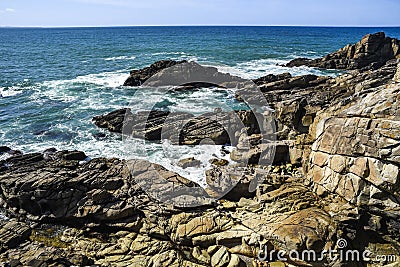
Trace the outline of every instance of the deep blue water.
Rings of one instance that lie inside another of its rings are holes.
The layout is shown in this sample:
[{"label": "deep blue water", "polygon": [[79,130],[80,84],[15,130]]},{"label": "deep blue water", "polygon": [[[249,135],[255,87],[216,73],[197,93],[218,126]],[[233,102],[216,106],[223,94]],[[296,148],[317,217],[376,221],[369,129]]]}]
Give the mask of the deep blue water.
[{"label": "deep blue water", "polygon": [[[249,78],[259,77],[272,73],[290,72],[298,75],[307,73],[328,74],[333,73],[302,67],[292,69],[276,66],[297,57],[319,57],[336,50],[347,44],[357,42],[364,34],[383,31],[392,37],[400,38],[400,28],[336,28],[314,27],[117,27],[115,28],[0,28],[0,145],[6,145],[25,152],[42,150],[48,147],[55,147],[59,149],[78,149],[86,151],[89,156],[121,156],[120,137],[98,129],[91,122],[92,117],[128,105],[137,89],[121,87],[131,69],[140,68],[162,59],[181,59],[194,60],[204,64],[217,66],[223,71]],[[151,98],[170,103],[175,110],[203,112],[213,109],[223,103],[232,108],[241,108],[241,104],[234,101],[233,94],[208,90],[186,93],[184,97],[170,95],[152,95],[141,92],[143,101],[136,109],[146,108],[146,100]],[[155,162],[163,156],[159,153],[161,145],[151,144],[151,153]],[[106,137],[98,137],[98,133],[105,133]]]}]

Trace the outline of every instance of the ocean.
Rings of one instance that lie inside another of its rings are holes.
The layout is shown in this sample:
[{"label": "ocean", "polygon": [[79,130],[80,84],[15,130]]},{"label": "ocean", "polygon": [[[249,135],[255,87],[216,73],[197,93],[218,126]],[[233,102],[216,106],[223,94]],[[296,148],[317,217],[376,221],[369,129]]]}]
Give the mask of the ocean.
[{"label": "ocean", "polygon": [[[384,31],[388,36],[400,38],[400,28],[266,27],[205,27],[119,27],[97,28],[0,28],[0,144],[23,151],[24,153],[42,151],[47,148],[54,147],[60,150],[82,150],[90,157],[144,158],[162,165],[196,181],[203,183],[204,169],[209,167],[208,160],[214,154],[219,154],[220,148],[213,146],[173,146],[165,142],[156,143],[137,141],[137,152],[125,153],[121,136],[98,128],[92,122],[92,117],[129,106],[133,97],[140,97],[141,101],[132,106],[133,111],[146,109],[148,100],[156,98],[161,103],[166,103],[171,110],[200,114],[224,105],[234,110],[244,108],[243,104],[235,100],[233,92],[209,89],[190,91],[178,94],[158,95],[136,88],[122,87],[131,70],[141,68],[161,59],[188,60],[215,67],[222,71],[250,79],[267,75],[288,72],[294,75],[314,74],[321,75],[338,75],[337,71],[316,69],[304,67],[290,68],[278,66],[298,57],[316,58],[338,49],[349,43],[356,43],[364,34]],[[176,166],[177,159],[194,155],[203,161],[202,168],[183,170]]]}]

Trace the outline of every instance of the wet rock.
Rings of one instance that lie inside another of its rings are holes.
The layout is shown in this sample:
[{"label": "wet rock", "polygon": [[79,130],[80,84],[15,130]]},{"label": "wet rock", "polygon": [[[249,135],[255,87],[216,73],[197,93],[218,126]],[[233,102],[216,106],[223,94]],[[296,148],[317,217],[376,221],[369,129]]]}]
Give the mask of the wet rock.
[{"label": "wet rock", "polygon": [[154,63],[150,66],[140,70],[132,70],[128,79],[124,82],[124,86],[139,86],[141,85],[147,80],[160,71],[166,68],[168,68],[177,64],[181,64],[187,61],[181,61],[179,62],[171,60],[162,60]]},{"label": "wet rock", "polygon": [[225,166],[229,164],[229,161],[228,161],[224,159],[213,158],[209,160],[210,164],[218,166]]},{"label": "wet rock", "polygon": [[244,79],[225,73],[220,73],[216,67],[206,67],[194,62],[166,60],[162,60],[154,63],[149,67],[139,70],[135,70],[131,71],[130,77],[125,81],[124,86],[138,86],[142,85],[148,87],[173,86],[177,86],[176,90],[215,87],[232,86],[230,83],[244,82]]},{"label": "wet rock", "polygon": [[179,112],[172,113],[168,111],[160,111],[156,110],[150,111],[140,111],[134,114],[127,109],[121,109],[102,116],[94,117],[93,120],[96,125],[101,128],[106,128],[113,132],[117,132],[143,139],[155,141],[167,139],[174,144],[196,145],[197,144],[216,144],[220,145],[231,144],[236,144],[235,133],[244,127],[248,127],[248,133],[260,132],[257,119],[251,111],[213,112],[207,113],[196,117],[191,114]]},{"label": "wet rock", "polygon": [[6,153],[12,150],[10,149],[12,148],[10,148],[6,146],[0,146],[0,154]]},{"label": "wet rock", "polygon": [[189,158],[188,158],[180,160],[179,161],[177,165],[182,168],[185,169],[191,167],[200,167],[201,163],[201,161],[197,160],[193,157]]},{"label": "wet rock", "polygon": [[121,133],[122,132],[123,124],[124,119],[127,111],[127,109],[119,109],[108,114],[94,117],[93,120],[96,125],[97,126],[101,128],[105,128],[112,132],[117,132]]}]

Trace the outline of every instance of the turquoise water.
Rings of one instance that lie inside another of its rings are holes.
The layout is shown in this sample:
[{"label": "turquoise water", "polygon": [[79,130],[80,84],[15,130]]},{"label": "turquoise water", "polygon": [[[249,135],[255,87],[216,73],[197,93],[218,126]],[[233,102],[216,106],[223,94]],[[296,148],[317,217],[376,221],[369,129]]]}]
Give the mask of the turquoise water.
[{"label": "turquoise water", "polygon": [[[365,34],[384,30],[389,36],[400,38],[400,28],[321,28],[299,27],[120,27],[116,28],[64,28],[50,29],[0,28],[0,145],[6,145],[25,152],[40,151],[49,147],[55,147],[59,149],[77,149],[85,151],[90,157],[101,156],[125,157],[121,145],[121,137],[96,128],[91,121],[93,117],[128,105],[137,89],[120,86],[128,76],[131,69],[144,67],[160,59],[192,60],[208,65],[217,66],[220,70],[247,78],[254,78],[273,73],[290,72],[295,75],[311,73],[333,75],[332,71],[324,71],[303,67],[291,69],[277,66],[297,57],[319,57],[336,50],[348,43],[355,43]],[[243,108],[242,104],[235,102],[232,92],[227,92],[205,89],[200,91],[188,92],[183,95],[152,95],[143,91],[143,102],[135,106],[135,110],[146,109],[146,99],[157,97],[160,102],[167,102],[173,110],[201,113],[212,110],[220,104],[235,109]],[[162,162],[162,144],[142,144],[150,155],[150,159],[170,167],[174,162]],[[183,153],[177,153],[175,159],[192,152],[199,154],[204,153],[204,148],[178,148]],[[215,148],[208,148],[210,152]]]}]

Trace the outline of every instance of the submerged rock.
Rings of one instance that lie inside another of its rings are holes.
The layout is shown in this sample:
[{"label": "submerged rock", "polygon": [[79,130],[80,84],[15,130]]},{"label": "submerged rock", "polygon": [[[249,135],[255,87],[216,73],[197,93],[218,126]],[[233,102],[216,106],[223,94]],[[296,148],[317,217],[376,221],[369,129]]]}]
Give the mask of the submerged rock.
[{"label": "submerged rock", "polygon": [[193,157],[189,158],[179,160],[179,161],[177,165],[182,168],[185,169],[191,167],[200,167],[201,163],[201,161],[196,159]]}]

